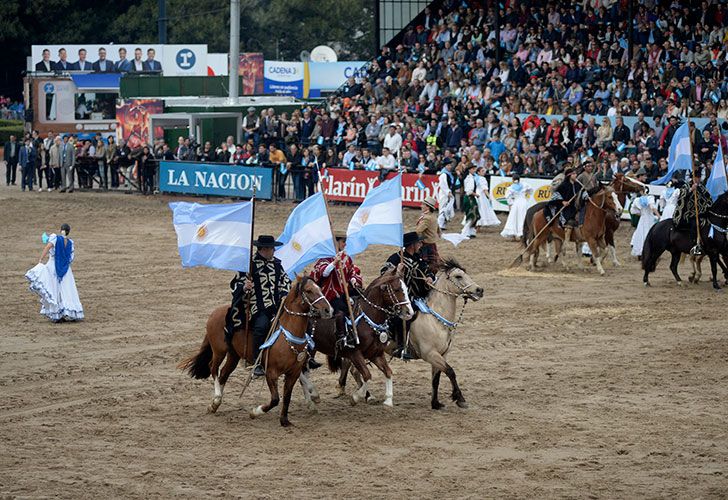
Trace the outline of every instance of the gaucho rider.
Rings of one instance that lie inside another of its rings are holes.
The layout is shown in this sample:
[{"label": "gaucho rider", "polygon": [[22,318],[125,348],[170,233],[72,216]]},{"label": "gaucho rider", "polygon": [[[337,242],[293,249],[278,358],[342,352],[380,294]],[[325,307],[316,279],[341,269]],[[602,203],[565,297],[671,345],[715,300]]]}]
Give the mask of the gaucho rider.
[{"label": "gaucho rider", "polygon": [[[403,279],[408,291],[411,300],[419,298],[426,298],[434,281],[435,275],[420,254],[422,246],[422,237],[416,232],[408,232],[403,235],[403,251],[394,253],[388,258],[380,273],[386,272],[397,267],[401,263],[403,263]],[[405,359],[414,359],[407,351],[404,338],[405,334],[402,327],[402,322],[399,318],[395,318],[390,321],[391,330],[395,335],[398,346],[393,355]]]},{"label": "gaucho rider", "polygon": [[575,169],[570,167],[565,169],[564,174],[564,179],[558,187],[553,190],[549,205],[553,217],[563,206],[563,210],[560,215],[559,222],[565,231],[564,242],[570,241],[572,231],[577,224],[576,220],[577,210],[576,203],[581,187],[577,180],[577,174]]},{"label": "gaucho rider", "polygon": [[[311,274],[311,278],[315,281],[334,310],[334,317],[336,324],[337,341],[345,343],[346,335],[345,321],[349,313],[344,286],[349,287],[349,297],[356,293],[356,289],[361,288],[363,283],[360,269],[354,264],[350,256],[345,253],[346,241],[346,233],[336,231],[335,236],[338,254],[334,257],[322,258],[317,261]],[[339,268],[344,279],[342,284]]]},{"label": "gaucho rider", "polygon": [[[234,331],[244,328],[246,317],[245,305],[249,302],[249,314],[253,339],[254,359],[257,359],[261,346],[265,339],[282,300],[290,291],[291,281],[283,268],[279,259],[274,257],[275,248],[283,244],[269,235],[261,235],[252,243],[258,248],[253,258],[250,275],[252,279],[245,273],[238,272],[230,284],[232,292],[232,303],[226,318],[226,337],[230,338]],[[254,377],[264,376],[264,368],[258,364],[253,373]]]},{"label": "gaucho rider", "polygon": [[[693,176],[690,189],[681,189],[680,195],[673,216],[673,223],[676,229],[688,232],[691,237],[695,238],[697,234],[697,229],[695,217],[696,212],[695,203],[697,197],[698,217],[702,223],[712,205],[712,198],[706,187],[701,183],[700,174],[697,170]],[[695,253],[702,253],[699,245]]]}]

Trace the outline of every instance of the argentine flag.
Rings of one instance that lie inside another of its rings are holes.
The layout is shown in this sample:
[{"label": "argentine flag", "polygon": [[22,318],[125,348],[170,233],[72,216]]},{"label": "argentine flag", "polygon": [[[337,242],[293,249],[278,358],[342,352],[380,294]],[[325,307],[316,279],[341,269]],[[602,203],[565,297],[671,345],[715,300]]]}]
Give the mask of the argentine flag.
[{"label": "argentine flag", "polygon": [[718,150],[713,165],[710,176],[706,183],[706,187],[714,202],[719,196],[728,191],[728,183],[725,165],[721,142],[719,139],[718,144]]},{"label": "argentine flag", "polygon": [[688,121],[677,129],[673,136],[672,141],[669,147],[668,162],[668,172],[661,178],[652,182],[653,185],[661,185],[666,183],[671,180],[674,172],[681,170],[692,170],[692,165],[691,148],[690,143],[689,128]]},{"label": "argentine flag", "polygon": [[401,247],[403,236],[402,201],[402,175],[400,174],[395,177],[382,183],[369,191],[363,202],[353,215],[347,230],[347,253],[352,256],[361,253],[371,244],[380,244]]},{"label": "argentine flag", "polygon": [[183,202],[173,202],[168,204],[173,212],[173,222],[177,236],[179,252],[183,267],[204,266],[219,269],[247,272],[249,268],[252,222],[252,202],[229,204],[203,204]]},{"label": "argentine flag", "polygon": [[281,262],[288,275],[293,279],[308,264],[324,257],[334,257],[336,253],[323,194],[319,192],[305,200],[293,210],[287,221],[282,234],[277,239],[284,244],[276,250],[275,255]]}]

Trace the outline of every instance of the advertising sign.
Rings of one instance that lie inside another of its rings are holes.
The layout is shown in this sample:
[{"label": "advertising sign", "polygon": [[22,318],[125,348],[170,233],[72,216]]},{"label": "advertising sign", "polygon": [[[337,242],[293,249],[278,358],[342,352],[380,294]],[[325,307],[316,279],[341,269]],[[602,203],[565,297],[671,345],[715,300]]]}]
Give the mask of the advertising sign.
[{"label": "advertising sign", "polygon": [[198,75],[202,76],[207,75],[207,45],[164,45],[163,50],[162,65],[165,76],[183,76]]},{"label": "advertising sign", "polygon": [[264,58],[262,53],[241,53],[239,59],[238,74],[243,77],[241,95],[263,95],[264,91]]},{"label": "advertising sign", "polygon": [[252,197],[254,184],[256,198],[271,200],[272,190],[272,169],[268,168],[198,162],[160,161],[159,185],[160,191],[178,193],[248,198]]},{"label": "advertising sign", "polygon": [[308,72],[310,76],[308,85],[309,91],[308,97],[320,97],[322,91],[332,91],[337,89],[351,76],[355,77],[365,76],[365,61],[345,61],[341,62],[332,62],[324,63],[308,62]]},{"label": "advertising sign", "polygon": [[163,113],[163,101],[152,99],[131,99],[120,101],[116,108],[116,118],[117,124],[116,128],[117,140],[125,140],[131,149],[136,148],[145,143],[152,144],[154,138],[163,137],[164,133],[162,127],[155,127],[154,133],[154,137],[151,136],[149,128],[151,115]]},{"label": "advertising sign", "polygon": [[[374,171],[339,169],[330,168],[322,172],[323,177],[322,182],[328,199],[336,201],[362,202],[370,189],[379,185],[379,172]],[[424,175],[404,173],[402,180],[402,188],[403,206],[414,207],[419,207],[426,196],[436,196],[438,179],[436,175]],[[424,184],[424,189],[419,188],[416,184],[420,178]],[[395,173],[389,173],[388,178],[394,177]]]},{"label": "advertising sign", "polygon": [[304,63],[298,62],[268,61],[264,61],[264,93],[269,94],[286,95],[301,98],[304,96]]}]

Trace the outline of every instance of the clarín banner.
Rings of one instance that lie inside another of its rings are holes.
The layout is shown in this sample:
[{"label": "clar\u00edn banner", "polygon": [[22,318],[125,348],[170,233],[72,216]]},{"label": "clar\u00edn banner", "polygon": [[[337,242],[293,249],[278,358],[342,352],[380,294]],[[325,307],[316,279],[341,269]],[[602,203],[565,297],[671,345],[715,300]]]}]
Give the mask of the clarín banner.
[{"label": "clar\u00edn banner", "polygon": [[[379,172],[374,171],[339,169],[330,168],[322,171],[322,182],[327,198],[336,201],[344,201],[360,203],[363,201],[370,189],[379,185]],[[403,206],[414,207],[419,207],[426,196],[436,196],[438,179],[436,175],[424,175],[405,173],[402,178],[402,197]],[[391,178],[397,175],[393,172],[386,178]],[[418,187],[418,180],[422,181]]]},{"label": "clar\u00edn banner", "polygon": [[253,196],[253,186],[255,186],[255,194],[257,198],[270,200],[272,195],[272,169],[268,168],[197,162],[160,161],[159,188],[163,192],[248,198]]}]

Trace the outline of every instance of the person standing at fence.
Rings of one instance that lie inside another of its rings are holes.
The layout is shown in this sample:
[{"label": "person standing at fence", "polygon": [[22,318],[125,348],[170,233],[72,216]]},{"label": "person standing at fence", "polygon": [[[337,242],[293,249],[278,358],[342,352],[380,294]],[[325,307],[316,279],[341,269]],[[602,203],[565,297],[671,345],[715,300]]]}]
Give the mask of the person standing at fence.
[{"label": "person standing at fence", "polygon": [[[44,154],[43,155],[43,163],[41,167],[46,177],[47,189],[48,192],[52,191],[55,182],[54,177],[54,170],[50,166],[50,150],[54,143],[54,134],[50,131],[42,142]],[[41,186],[39,178],[39,187]],[[39,171],[39,176],[41,175]]]},{"label": "person standing at fence", "polygon": [[282,150],[278,149],[277,145],[272,141],[269,146],[268,161],[272,164],[272,168],[278,172],[278,192],[277,194],[280,199],[285,198],[285,183],[287,176],[287,159],[285,154]]},{"label": "person standing at fence", "polygon": [[19,159],[19,154],[21,146],[15,135],[11,135],[8,142],[5,143],[4,148],[4,159],[6,163],[6,184],[7,186],[16,184],[16,178]]},{"label": "person standing at fence", "polygon": [[33,185],[37,152],[32,143],[31,139],[27,137],[24,147],[20,149],[19,156],[19,164],[21,168],[21,190],[25,191],[27,187],[31,192],[33,189]]},{"label": "person standing at fence", "polygon": [[49,192],[52,188],[57,190],[60,188],[61,180],[61,158],[63,145],[60,137],[55,137],[53,144],[49,147],[48,158],[48,169],[53,172],[51,176],[52,182],[52,186],[49,186]]},{"label": "person standing at fence", "polygon": [[[105,159],[109,174],[112,188],[119,188],[118,169],[118,157],[117,153],[118,149],[113,136],[108,136],[108,143],[106,147],[106,155]],[[108,188],[108,177],[105,188]]]},{"label": "person standing at fence", "polygon": [[[96,147],[94,155],[96,165],[99,175],[99,189],[106,190],[108,186],[107,178],[106,157],[106,149],[103,140],[99,139],[96,144]],[[94,173],[96,169],[91,169],[91,178],[93,179]],[[90,184],[93,185],[93,180]]]},{"label": "person standing at fence", "polygon": [[156,161],[148,146],[145,145],[142,149],[142,153],[137,160],[137,174],[139,178],[140,189],[144,195],[153,194],[154,190],[154,181],[156,165]]},{"label": "person standing at fence", "polygon": [[76,156],[74,143],[69,135],[65,135],[63,138],[63,144],[61,148],[61,171],[62,187],[60,192],[73,192],[74,188],[74,176]]}]

